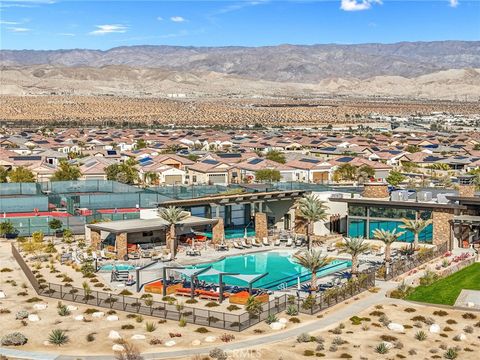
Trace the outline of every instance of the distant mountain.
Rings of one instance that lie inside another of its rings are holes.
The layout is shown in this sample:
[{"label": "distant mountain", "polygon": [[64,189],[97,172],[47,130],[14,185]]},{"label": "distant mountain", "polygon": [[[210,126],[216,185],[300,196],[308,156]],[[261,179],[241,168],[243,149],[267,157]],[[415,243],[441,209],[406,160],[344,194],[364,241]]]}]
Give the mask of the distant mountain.
[{"label": "distant mountain", "polygon": [[441,41],[437,42],[406,42],[391,44],[338,45],[334,44],[316,45],[286,45],[259,47],[191,47],[165,46],[139,46],[119,47],[104,51],[76,49],[70,50],[37,51],[33,50],[0,50],[0,65],[11,67],[42,65],[66,67],[92,67],[97,68],[114,65],[120,65],[136,68],[157,68],[163,71],[208,73],[212,72],[246,79],[293,83],[318,84],[322,81],[337,81],[342,78],[350,81],[363,80],[383,76],[398,76],[408,79],[452,69],[480,68],[480,41]]}]

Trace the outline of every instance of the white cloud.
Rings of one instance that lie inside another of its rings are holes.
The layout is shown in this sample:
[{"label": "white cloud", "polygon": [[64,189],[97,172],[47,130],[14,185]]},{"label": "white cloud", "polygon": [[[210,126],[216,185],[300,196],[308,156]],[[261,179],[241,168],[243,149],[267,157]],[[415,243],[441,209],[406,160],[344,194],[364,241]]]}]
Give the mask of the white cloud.
[{"label": "white cloud", "polygon": [[450,7],[455,8],[459,5],[459,1],[457,0],[449,0]]},{"label": "white cloud", "polygon": [[164,19],[160,16],[159,15],[156,19],[159,21],[162,21]]},{"label": "white cloud", "polygon": [[8,31],[16,33],[23,33],[31,31],[31,29],[22,27],[7,27]]},{"label": "white cloud", "polygon": [[341,3],[340,8],[345,11],[358,11],[367,10],[371,8],[372,4],[376,3],[377,4],[382,4],[382,0],[341,0]]},{"label": "white cloud", "polygon": [[97,30],[95,30],[89,33],[91,35],[103,35],[111,33],[125,33],[127,30],[127,26],[119,24],[106,24],[102,25],[96,25]]},{"label": "white cloud", "polygon": [[56,35],[63,36],[69,36],[71,37],[76,35],[73,33],[59,33]]},{"label": "white cloud", "polygon": [[184,22],[187,20],[184,17],[180,16],[174,16],[170,17],[170,20],[174,22],[181,23],[179,22]]},{"label": "white cloud", "polygon": [[20,22],[12,21],[10,21],[0,20],[0,24],[5,25],[17,25],[21,24]]}]

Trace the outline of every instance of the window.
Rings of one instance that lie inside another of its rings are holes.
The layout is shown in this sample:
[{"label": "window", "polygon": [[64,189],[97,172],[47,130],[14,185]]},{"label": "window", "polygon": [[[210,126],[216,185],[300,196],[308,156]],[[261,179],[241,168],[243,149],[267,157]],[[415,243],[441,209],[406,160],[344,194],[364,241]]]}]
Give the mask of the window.
[{"label": "window", "polygon": [[142,235],[144,237],[149,237],[153,236],[153,231],[145,231],[147,232],[143,232]]},{"label": "window", "polygon": [[[369,238],[375,238],[374,233],[375,229],[382,229],[388,231],[394,231],[397,233],[403,233],[399,238],[399,242],[413,242],[414,238],[414,234],[401,228],[402,222],[400,221],[390,221],[374,220],[370,220],[369,225]],[[433,235],[433,227],[431,223],[430,225],[419,234],[419,242],[431,243]]]},{"label": "window", "polygon": [[348,211],[349,215],[354,216],[366,216],[367,214],[366,207],[362,206],[354,205],[349,205]]},{"label": "window", "polygon": [[366,220],[360,219],[349,219],[348,222],[348,236],[351,237],[365,237],[366,235],[366,231],[365,233],[366,227]]},{"label": "window", "polygon": [[388,207],[381,207],[371,206],[370,209],[370,217],[399,219],[404,218],[411,219],[415,219],[416,213],[416,209],[400,209]]}]

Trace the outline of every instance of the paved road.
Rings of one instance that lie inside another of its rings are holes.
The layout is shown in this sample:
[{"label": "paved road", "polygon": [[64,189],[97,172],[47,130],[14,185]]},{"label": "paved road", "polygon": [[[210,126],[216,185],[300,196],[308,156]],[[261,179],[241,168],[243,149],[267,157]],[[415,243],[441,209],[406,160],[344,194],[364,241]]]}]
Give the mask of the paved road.
[{"label": "paved road", "polygon": [[[392,282],[383,282],[377,281],[377,285],[381,290],[375,294],[371,294],[365,298],[359,301],[353,301],[339,310],[330,311],[322,318],[298,327],[269,335],[254,337],[243,341],[231,343],[214,345],[207,347],[167,351],[157,353],[143,354],[144,359],[169,359],[181,357],[187,357],[200,354],[208,354],[213,348],[220,348],[227,352],[245,350],[259,346],[265,346],[266,344],[278,342],[288,339],[295,339],[300,333],[318,331],[341,321],[355,315],[372,306],[380,303],[397,302],[401,301],[385,297],[386,291],[395,287],[397,285]],[[17,356],[24,359],[41,360],[114,360],[115,356],[80,356],[60,355],[54,356],[47,354],[19,351],[17,355],[15,350],[0,348],[0,354],[8,356]]]}]

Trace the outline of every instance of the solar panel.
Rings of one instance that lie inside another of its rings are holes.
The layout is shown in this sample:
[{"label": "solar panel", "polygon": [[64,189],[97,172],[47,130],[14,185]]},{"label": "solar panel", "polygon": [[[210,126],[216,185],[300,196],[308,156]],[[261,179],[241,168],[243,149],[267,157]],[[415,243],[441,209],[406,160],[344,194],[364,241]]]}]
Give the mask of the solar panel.
[{"label": "solar panel", "polygon": [[152,158],[148,157],[146,157],[141,159],[138,161],[142,164],[143,164],[149,161],[152,161]]},{"label": "solar panel", "polygon": [[237,153],[225,153],[221,154],[218,154],[216,155],[222,158],[240,158],[241,156],[241,154]]},{"label": "solar panel", "polygon": [[40,160],[43,158],[40,156],[20,156],[16,157],[12,157],[13,160],[23,161],[34,160]]},{"label": "solar panel", "polygon": [[346,163],[351,161],[354,159],[351,157],[343,157],[336,160],[338,162]]},{"label": "solar panel", "polygon": [[264,161],[264,160],[260,158],[256,158],[254,159],[253,159],[247,162],[250,164],[253,165],[259,164],[259,163]]},{"label": "solar panel", "polygon": [[107,154],[110,155],[116,155],[117,154],[116,150],[107,150]]},{"label": "solar panel", "polygon": [[320,162],[319,160],[313,159],[303,158],[299,160],[302,162],[311,163],[316,164]]},{"label": "solar panel", "polygon": [[202,160],[201,162],[207,164],[214,165],[219,164],[219,162],[215,160],[211,159],[204,159],[206,160]]}]

